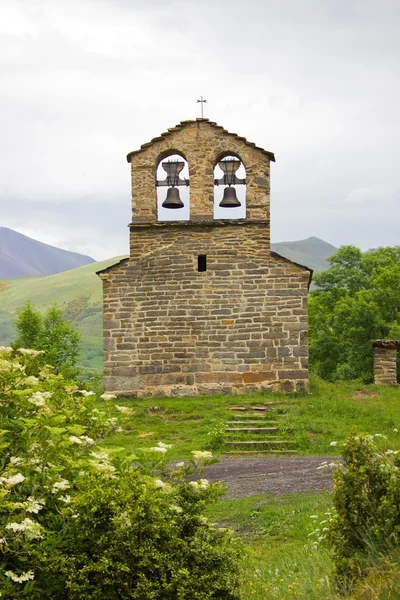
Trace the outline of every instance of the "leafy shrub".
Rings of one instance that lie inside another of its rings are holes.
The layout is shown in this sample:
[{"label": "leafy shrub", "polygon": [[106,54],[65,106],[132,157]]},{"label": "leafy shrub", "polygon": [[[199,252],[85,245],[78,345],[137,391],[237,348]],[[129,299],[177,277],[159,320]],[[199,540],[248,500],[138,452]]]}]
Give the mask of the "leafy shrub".
[{"label": "leafy shrub", "polygon": [[68,376],[74,375],[79,356],[81,345],[81,335],[77,329],[65,319],[62,310],[55,305],[49,308],[43,315],[32,307],[28,300],[23,310],[19,312],[15,325],[18,332],[18,337],[12,345],[16,348],[30,348],[42,351],[44,364],[53,365],[57,372],[61,372]]},{"label": "leafy shrub", "polygon": [[238,548],[227,532],[213,527],[202,516],[203,508],[217,497],[221,488],[202,479],[188,483],[188,476],[212,459],[210,452],[193,452],[193,459],[169,469],[164,461],[168,446],[161,443],[140,456],[118,452],[113,457],[100,445],[106,438],[131,420],[133,411],[129,407],[113,404],[105,394],[102,406],[94,393],[83,389],[41,363],[41,351],[0,347],[0,595],[5,598],[54,599],[169,599],[190,598],[195,600],[218,599],[234,600],[238,598],[237,568]]},{"label": "leafy shrub", "polygon": [[379,561],[381,557],[390,556],[399,545],[400,519],[400,475],[398,453],[391,451],[379,452],[372,436],[364,435],[353,435],[343,444],[343,466],[339,466],[334,475],[335,487],[333,498],[336,514],[329,520],[327,537],[332,546],[338,586],[342,592],[352,589],[356,581],[365,575],[369,567]]}]

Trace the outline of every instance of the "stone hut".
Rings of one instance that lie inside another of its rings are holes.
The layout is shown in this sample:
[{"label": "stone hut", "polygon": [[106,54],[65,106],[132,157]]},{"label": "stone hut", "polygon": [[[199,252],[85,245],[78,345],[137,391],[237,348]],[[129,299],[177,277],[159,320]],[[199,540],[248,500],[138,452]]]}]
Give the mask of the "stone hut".
[{"label": "stone hut", "polygon": [[[264,389],[295,391],[308,387],[308,322],[307,297],[312,271],[270,251],[270,162],[275,160],[274,155],[204,118],[182,122],[127,156],[131,169],[132,191],[132,221],[130,225],[130,257],[98,272],[103,281],[104,305],[104,366],[106,391],[117,395],[134,397],[242,393]],[[170,187],[163,205],[169,207],[169,201],[184,204],[191,214],[183,221],[173,209],[165,218],[157,196],[165,185]],[[245,198],[238,200],[235,192],[226,188],[221,206],[214,210],[214,195],[220,184],[245,191]],[[228,168],[224,161],[233,163],[235,173],[239,163],[245,170],[245,178],[231,177],[229,185]],[[180,179],[181,165],[187,165],[190,178]],[[158,180],[161,163],[168,174],[165,180]],[[217,164],[222,168],[223,178],[214,178]],[[170,156],[177,156],[179,161],[171,166],[167,163]],[[185,190],[185,203],[180,200],[179,189]],[[236,204],[240,204],[240,218],[235,218]]]},{"label": "stone hut", "polygon": [[372,342],[374,353],[374,383],[379,384],[397,386],[397,354],[400,347],[400,340],[375,340]]}]

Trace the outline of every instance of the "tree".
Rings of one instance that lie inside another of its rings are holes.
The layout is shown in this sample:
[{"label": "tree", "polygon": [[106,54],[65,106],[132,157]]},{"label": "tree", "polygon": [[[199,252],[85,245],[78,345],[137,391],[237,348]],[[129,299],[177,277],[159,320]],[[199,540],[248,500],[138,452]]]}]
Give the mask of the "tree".
[{"label": "tree", "polygon": [[79,357],[81,342],[81,334],[75,327],[64,318],[62,311],[56,304],[49,308],[43,315],[32,307],[29,300],[23,309],[18,315],[16,325],[18,336],[13,345],[15,347],[31,348],[43,351],[43,360],[54,367],[57,372],[65,372],[70,369],[76,367]]},{"label": "tree", "polygon": [[358,248],[351,246],[342,246],[329,260],[330,266],[326,271],[316,274],[314,281],[315,289],[310,296],[310,361],[313,371],[327,380],[350,379],[361,379],[365,382],[372,382],[373,362],[372,339],[399,337],[400,331],[400,296],[397,292],[400,288],[400,247],[384,247],[363,254]]}]

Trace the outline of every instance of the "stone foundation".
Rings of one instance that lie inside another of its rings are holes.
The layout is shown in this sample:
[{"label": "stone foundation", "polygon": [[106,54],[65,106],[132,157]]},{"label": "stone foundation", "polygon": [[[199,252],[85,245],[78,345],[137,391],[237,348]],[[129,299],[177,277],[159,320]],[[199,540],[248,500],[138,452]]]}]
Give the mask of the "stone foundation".
[{"label": "stone foundation", "polygon": [[374,354],[374,380],[375,384],[393,385],[397,385],[397,352],[400,347],[400,341],[392,340],[376,340],[373,342]]}]

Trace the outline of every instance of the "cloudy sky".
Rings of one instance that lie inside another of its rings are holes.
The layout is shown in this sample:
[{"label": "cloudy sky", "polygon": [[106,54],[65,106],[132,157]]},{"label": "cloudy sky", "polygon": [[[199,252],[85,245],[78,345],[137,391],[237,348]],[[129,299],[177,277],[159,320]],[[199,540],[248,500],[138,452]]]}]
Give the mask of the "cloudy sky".
[{"label": "cloudy sky", "polygon": [[396,0],[163,0],[0,0],[0,223],[39,240],[101,259],[127,252],[130,215],[130,177],[126,154],[182,120],[200,116],[197,100],[201,94],[208,100],[204,115],[276,154],[277,163],[272,166],[272,241],[285,241],[317,236],[337,246],[350,243],[366,248],[400,243],[400,55],[400,2]]}]

